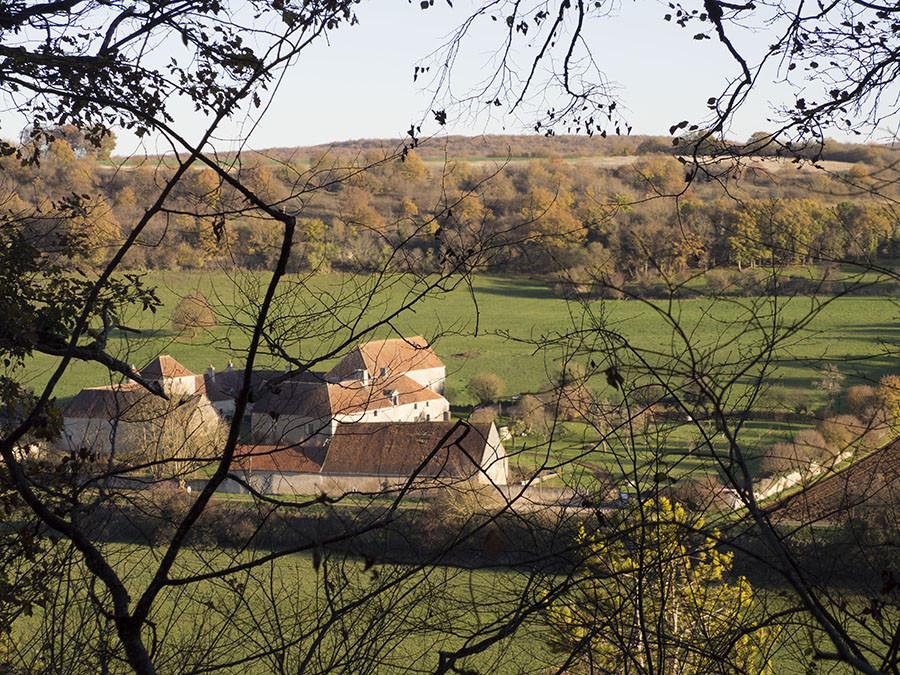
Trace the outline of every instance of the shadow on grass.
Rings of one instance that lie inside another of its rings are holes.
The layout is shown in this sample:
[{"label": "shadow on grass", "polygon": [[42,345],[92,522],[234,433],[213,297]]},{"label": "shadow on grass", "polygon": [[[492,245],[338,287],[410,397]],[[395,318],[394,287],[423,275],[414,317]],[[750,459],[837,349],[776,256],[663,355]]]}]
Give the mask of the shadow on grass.
[{"label": "shadow on grass", "polygon": [[150,328],[146,329],[137,329],[137,332],[118,329],[111,330],[111,336],[119,339],[144,340],[148,340],[165,338],[170,339],[181,337],[182,333],[169,328]]},{"label": "shadow on grass", "polygon": [[476,293],[483,294],[498,295],[511,298],[544,299],[560,299],[548,286],[526,279],[505,278],[491,277],[489,286],[482,283],[474,285]]},{"label": "shadow on grass", "polygon": [[856,334],[864,336],[868,340],[876,338],[890,339],[896,341],[900,344],[900,323],[893,322],[887,323],[872,324],[864,326],[855,326],[845,327],[840,329],[844,336]]},{"label": "shadow on grass", "polygon": [[[897,372],[897,359],[895,354],[886,354],[880,353],[864,357],[848,358],[837,357],[808,360],[787,361],[779,364],[786,368],[803,369],[809,370],[814,368],[819,371],[827,363],[833,364],[848,379],[842,384],[845,388],[854,384],[878,382],[883,376]],[[819,391],[810,385],[818,378],[815,373],[810,376],[783,376],[778,378],[776,384],[786,389],[801,392],[807,395],[818,395]]]}]

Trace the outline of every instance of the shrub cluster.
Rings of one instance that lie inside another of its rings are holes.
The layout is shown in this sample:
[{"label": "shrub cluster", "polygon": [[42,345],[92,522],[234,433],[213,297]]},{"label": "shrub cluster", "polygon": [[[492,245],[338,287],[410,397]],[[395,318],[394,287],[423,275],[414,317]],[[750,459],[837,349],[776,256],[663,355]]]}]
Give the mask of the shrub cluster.
[{"label": "shrub cluster", "polygon": [[173,311],[171,319],[173,328],[178,332],[193,335],[200,331],[214,327],[217,323],[216,314],[206,297],[198,291],[187,295],[181,299]]},{"label": "shrub cluster", "polygon": [[801,429],[788,441],[776,443],[767,449],[761,458],[760,469],[765,474],[785,473],[797,470],[802,471],[809,468],[812,463],[825,464],[833,461],[844,453],[858,450],[869,451],[878,448],[890,438],[900,413],[900,376],[891,375],[883,377],[878,386],[856,385],[849,387],[844,394],[845,404],[849,414],[831,414],[820,420],[815,429]]}]

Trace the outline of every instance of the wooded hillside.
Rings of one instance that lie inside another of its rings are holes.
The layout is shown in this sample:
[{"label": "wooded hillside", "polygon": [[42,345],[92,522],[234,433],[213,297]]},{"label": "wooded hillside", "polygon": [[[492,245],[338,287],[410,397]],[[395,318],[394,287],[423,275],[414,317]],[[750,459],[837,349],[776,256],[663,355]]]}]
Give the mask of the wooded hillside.
[{"label": "wooded hillside", "polygon": [[[688,184],[685,164],[663,137],[492,137],[434,139],[398,157],[398,141],[350,141],[325,148],[278,149],[242,155],[232,170],[267,198],[297,210],[302,235],[292,254],[291,269],[376,270],[397,246],[405,253],[398,267],[433,271],[486,235],[503,244],[477,262],[489,271],[574,276],[587,271],[610,275],[620,282],[719,266],[753,267],[762,262],[792,265],[827,260],[895,259],[900,253],[900,232],[896,211],[884,197],[899,196],[895,151],[881,146],[827,144],[820,161],[796,163],[773,157],[752,157],[727,179],[728,194],[722,192],[721,181],[698,175]],[[86,241],[94,254],[79,262],[97,264],[155,197],[158,185],[171,169],[158,159],[120,162],[71,135],[62,135],[37,153],[39,163],[25,167],[12,157],[3,160],[3,203],[36,241],[59,235]],[[254,269],[268,269],[279,247],[278,233],[208,169],[196,169],[178,185],[126,261],[131,268],[198,269],[218,261]],[[79,218],[61,217],[75,208]]]}]

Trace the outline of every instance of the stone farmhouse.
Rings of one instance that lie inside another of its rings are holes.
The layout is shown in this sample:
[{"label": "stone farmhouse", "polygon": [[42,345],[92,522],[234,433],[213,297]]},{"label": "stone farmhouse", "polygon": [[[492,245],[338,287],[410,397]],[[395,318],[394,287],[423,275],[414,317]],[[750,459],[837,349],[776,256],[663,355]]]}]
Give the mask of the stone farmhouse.
[{"label": "stone farmhouse", "polygon": [[371,341],[355,348],[326,374],[307,374],[304,379],[291,381],[267,390],[254,405],[251,415],[251,436],[254,441],[271,445],[324,444],[335,434],[339,424],[394,422],[423,422],[449,420],[450,403],[442,396],[447,369],[424,339],[417,336],[412,338]]},{"label": "stone farmhouse", "polygon": [[393,374],[404,374],[419,384],[443,395],[446,373],[446,367],[421,335],[407,338],[371,341],[358,346],[340,361],[327,375],[329,381],[337,382],[360,379],[367,377],[383,379]]},{"label": "stone farmhouse", "polygon": [[167,402],[133,382],[82,389],[65,408],[63,415],[63,445],[69,448],[89,448],[97,452],[109,452],[114,449],[129,450],[135,443],[146,442],[149,436],[158,435],[175,414],[186,436],[214,425],[218,416],[204,393],[203,378],[192,373],[171,356],[163,355],[154,359],[138,372],[147,381],[158,383],[171,399]]},{"label": "stone farmhouse", "polygon": [[[235,370],[230,361],[223,372],[217,372],[211,364],[203,376],[195,376],[202,381],[202,386],[205,394],[213,407],[224,420],[231,421],[233,417],[235,408],[235,400],[242,386],[244,374],[242,369]],[[280,371],[261,369],[254,371],[251,376],[251,387],[253,391],[262,391],[267,380],[282,374]],[[252,410],[252,403],[248,403],[248,410]]]}]

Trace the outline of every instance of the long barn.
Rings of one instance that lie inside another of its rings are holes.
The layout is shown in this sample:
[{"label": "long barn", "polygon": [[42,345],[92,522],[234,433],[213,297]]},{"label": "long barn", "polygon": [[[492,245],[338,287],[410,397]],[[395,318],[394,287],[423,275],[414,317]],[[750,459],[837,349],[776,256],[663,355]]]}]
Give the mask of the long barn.
[{"label": "long barn", "polygon": [[339,424],[334,435],[326,446],[284,447],[269,445],[239,445],[232,472],[253,490],[266,494],[339,494],[353,492],[381,492],[409,484],[416,487],[504,486],[508,481],[508,459],[495,425],[447,421],[410,423],[361,423]]}]

